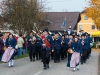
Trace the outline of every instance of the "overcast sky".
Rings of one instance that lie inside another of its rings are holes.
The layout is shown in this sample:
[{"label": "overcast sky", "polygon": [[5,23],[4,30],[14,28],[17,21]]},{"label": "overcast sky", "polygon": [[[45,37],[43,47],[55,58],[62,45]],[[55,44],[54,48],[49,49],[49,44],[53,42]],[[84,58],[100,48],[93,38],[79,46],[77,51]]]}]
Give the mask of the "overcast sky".
[{"label": "overcast sky", "polygon": [[[55,12],[62,12],[63,10],[63,12],[67,11],[71,12],[80,11],[80,12],[84,10],[85,7],[89,5],[88,2],[90,0],[44,0],[46,5],[45,7],[47,8],[48,7],[52,9],[46,11]],[[1,3],[2,0],[0,0]]]},{"label": "overcast sky", "polygon": [[68,12],[72,11],[70,12],[74,11],[72,12],[76,11],[80,11],[80,12],[84,10],[85,7],[89,5],[89,0],[48,0],[45,2],[49,3],[45,6],[48,7],[52,8],[48,11],[55,12],[70,11]]}]

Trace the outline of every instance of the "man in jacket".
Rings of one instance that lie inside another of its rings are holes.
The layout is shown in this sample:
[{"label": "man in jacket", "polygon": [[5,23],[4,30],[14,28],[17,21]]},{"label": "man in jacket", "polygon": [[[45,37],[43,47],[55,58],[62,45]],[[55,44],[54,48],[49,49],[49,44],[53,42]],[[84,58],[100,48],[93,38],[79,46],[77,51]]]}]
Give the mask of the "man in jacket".
[{"label": "man in jacket", "polygon": [[21,34],[20,34],[17,42],[18,50],[18,54],[17,52],[18,56],[19,57],[20,57],[22,53],[22,49],[23,47],[24,41]]}]

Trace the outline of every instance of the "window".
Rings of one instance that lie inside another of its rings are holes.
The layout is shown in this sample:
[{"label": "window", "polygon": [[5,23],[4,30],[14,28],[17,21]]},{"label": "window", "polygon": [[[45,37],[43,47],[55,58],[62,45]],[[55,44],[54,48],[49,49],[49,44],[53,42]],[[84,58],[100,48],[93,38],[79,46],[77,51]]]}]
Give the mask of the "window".
[{"label": "window", "polygon": [[81,31],[83,29],[83,25],[80,25],[79,28]]},{"label": "window", "polygon": [[88,20],[88,17],[86,16],[84,16],[84,20]]},{"label": "window", "polygon": [[92,30],[94,30],[95,29],[95,25],[92,25]]}]

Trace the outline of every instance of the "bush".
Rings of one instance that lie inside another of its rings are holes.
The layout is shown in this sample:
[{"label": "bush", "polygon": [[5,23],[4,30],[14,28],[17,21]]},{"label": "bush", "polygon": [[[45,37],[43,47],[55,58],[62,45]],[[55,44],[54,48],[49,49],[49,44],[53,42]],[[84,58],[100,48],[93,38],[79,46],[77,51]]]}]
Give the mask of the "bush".
[{"label": "bush", "polygon": [[97,42],[95,42],[94,41],[93,46],[92,48],[96,48],[96,46]]}]

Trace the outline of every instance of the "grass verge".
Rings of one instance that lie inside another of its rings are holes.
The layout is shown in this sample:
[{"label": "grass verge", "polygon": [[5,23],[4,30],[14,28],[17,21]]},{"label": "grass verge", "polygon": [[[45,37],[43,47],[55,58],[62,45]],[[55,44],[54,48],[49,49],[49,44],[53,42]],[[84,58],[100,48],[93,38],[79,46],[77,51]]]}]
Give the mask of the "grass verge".
[{"label": "grass verge", "polygon": [[15,56],[14,58],[15,60],[27,57],[30,55],[26,54],[24,55],[19,56],[21,57]]}]

